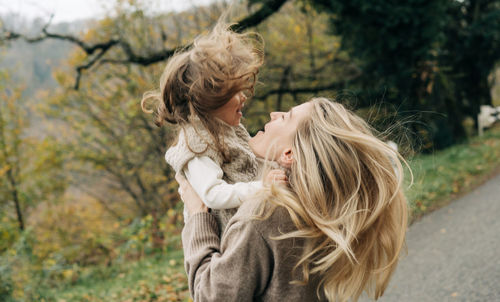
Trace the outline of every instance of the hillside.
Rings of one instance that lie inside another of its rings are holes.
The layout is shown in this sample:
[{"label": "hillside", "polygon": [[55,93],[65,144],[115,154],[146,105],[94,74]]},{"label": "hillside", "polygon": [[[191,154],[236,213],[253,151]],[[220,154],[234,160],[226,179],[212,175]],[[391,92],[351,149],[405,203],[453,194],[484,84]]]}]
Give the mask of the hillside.
[{"label": "hillside", "polygon": [[[18,40],[11,42],[8,46],[1,49],[0,56],[0,69],[7,69],[15,82],[27,86],[24,95],[28,97],[34,96],[38,90],[42,89],[49,90],[56,88],[57,84],[52,75],[53,71],[58,68],[68,68],[65,64],[70,53],[74,49],[75,45],[65,41],[48,39],[37,43],[28,43],[22,40]],[[39,19],[31,20],[23,18],[17,15],[8,15],[4,16],[0,16],[4,23],[4,28],[27,34],[31,37],[38,36],[46,21]],[[53,24],[48,27],[50,31],[62,34],[77,34],[83,30],[87,24],[91,24],[92,21],[77,21],[69,23],[65,22],[63,23]]]}]

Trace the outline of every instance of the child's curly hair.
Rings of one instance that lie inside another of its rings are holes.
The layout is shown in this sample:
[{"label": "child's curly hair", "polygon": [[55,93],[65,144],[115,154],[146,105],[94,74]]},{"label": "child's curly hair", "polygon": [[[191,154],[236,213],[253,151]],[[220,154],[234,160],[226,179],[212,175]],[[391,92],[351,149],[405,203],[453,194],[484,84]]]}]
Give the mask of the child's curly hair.
[{"label": "child's curly hair", "polygon": [[[219,21],[212,31],[206,35],[198,36],[191,46],[174,54],[169,60],[161,77],[159,91],[150,91],[145,93],[141,102],[142,110],[148,113],[155,113],[155,125],[160,126],[166,122],[182,126],[189,122],[189,117],[193,115],[198,117],[214,139],[215,147],[222,153],[225,160],[230,160],[224,147],[223,138],[219,137],[221,126],[217,120],[210,117],[213,112],[224,105],[237,93],[243,91],[253,94],[259,68],[263,63],[263,42],[259,35],[254,33],[236,33],[230,29],[231,25]],[[145,108],[151,101],[156,105],[154,110]]]}]

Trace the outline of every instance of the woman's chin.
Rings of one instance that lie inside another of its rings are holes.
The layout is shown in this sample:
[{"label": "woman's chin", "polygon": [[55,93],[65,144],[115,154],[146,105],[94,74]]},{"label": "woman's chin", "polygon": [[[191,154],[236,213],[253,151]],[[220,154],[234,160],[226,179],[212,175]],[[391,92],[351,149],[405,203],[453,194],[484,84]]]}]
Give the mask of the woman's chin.
[{"label": "woman's chin", "polygon": [[256,135],[250,138],[248,142],[250,148],[255,155],[260,158],[264,158],[265,156],[260,152],[262,148],[261,136],[263,135],[263,131],[259,131]]}]

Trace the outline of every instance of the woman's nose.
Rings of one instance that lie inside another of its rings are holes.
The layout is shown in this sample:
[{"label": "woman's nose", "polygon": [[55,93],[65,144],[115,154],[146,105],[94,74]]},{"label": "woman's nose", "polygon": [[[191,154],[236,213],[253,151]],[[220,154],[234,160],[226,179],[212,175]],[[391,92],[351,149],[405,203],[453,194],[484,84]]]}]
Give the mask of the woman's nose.
[{"label": "woman's nose", "polygon": [[284,112],[271,112],[270,114],[271,120],[276,120],[274,119],[280,118],[286,113]]}]

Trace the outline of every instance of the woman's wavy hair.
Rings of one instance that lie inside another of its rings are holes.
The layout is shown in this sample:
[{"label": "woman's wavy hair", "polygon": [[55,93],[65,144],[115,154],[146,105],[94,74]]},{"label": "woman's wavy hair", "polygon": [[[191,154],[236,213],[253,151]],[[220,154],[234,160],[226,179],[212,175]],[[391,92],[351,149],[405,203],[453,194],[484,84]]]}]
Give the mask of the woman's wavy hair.
[{"label": "woman's wavy hair", "polygon": [[[259,35],[254,33],[237,33],[231,30],[231,25],[219,21],[209,34],[198,36],[190,46],[177,52],[170,58],[160,79],[160,90],[146,92],[141,101],[141,107],[145,113],[155,113],[155,122],[156,126],[162,126],[165,122],[182,126],[190,122],[191,117],[198,118],[211,135],[215,143],[215,147],[221,152],[227,161],[227,156],[224,143],[220,135],[223,126],[218,120],[213,118],[212,113],[224,105],[237,93],[243,91],[250,95],[253,94],[259,68],[263,63],[263,42]],[[152,105],[154,109],[150,109]]]},{"label": "woman's wavy hair", "polygon": [[[289,177],[289,187],[271,186],[263,190],[272,207],[282,206],[288,211],[297,230],[273,239],[304,238],[306,243],[303,254],[295,268],[302,268],[302,280],[293,282],[307,283],[312,275],[321,279],[320,288],[329,301],[358,300],[364,290],[369,296],[376,299],[382,295],[397,264],[400,253],[405,244],[405,235],[407,227],[407,202],[402,190],[403,171],[400,159],[406,163],[396,151],[376,137],[368,124],[362,119],[339,104],[324,98],[315,98],[310,101],[313,105],[311,115],[299,124],[294,138],[292,150],[294,158]],[[268,217],[272,211],[265,211],[262,206],[256,215],[261,218]]]}]

